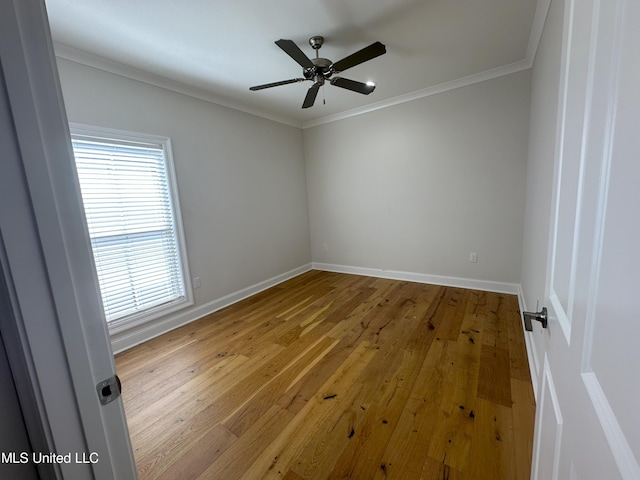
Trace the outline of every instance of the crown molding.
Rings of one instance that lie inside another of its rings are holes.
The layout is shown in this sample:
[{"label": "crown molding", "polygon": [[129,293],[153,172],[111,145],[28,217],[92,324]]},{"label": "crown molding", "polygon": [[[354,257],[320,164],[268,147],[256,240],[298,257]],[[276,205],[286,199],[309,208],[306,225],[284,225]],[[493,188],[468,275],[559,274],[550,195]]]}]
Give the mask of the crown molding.
[{"label": "crown molding", "polygon": [[54,49],[56,57],[144,83],[199,99],[214,104],[260,117],[290,126],[301,128],[301,123],[284,116],[260,109],[216,95],[210,91],[176,81],[129,66],[59,43],[54,43]]},{"label": "crown molding", "polygon": [[56,57],[91,67],[124,77],[196,98],[201,100],[294,127],[305,129],[332,122],[356,116],[460,88],[532,68],[550,5],[551,0],[538,0],[530,35],[525,58],[516,62],[405,94],[358,108],[332,115],[325,116],[305,122],[296,121],[291,118],[222,97],[207,90],[192,86],[91,54],[64,44],[54,43]]},{"label": "crown molding", "polygon": [[526,56],[526,60],[532,68],[537,51],[541,38],[545,22],[549,11],[551,0],[538,0],[530,35]]},{"label": "crown molding", "polygon": [[551,0],[538,0],[530,34],[526,55],[523,60],[443,83],[417,91],[395,97],[379,102],[333,115],[322,117],[303,123],[302,128],[304,129],[359,115],[437,94],[499,77],[532,68],[550,6]]},{"label": "crown molding", "polygon": [[523,60],[457,79],[398,96],[362,107],[335,114],[322,117],[303,123],[302,128],[304,129],[368,113],[377,110],[382,109],[434,95],[488,80],[515,73],[530,68],[529,61]]}]

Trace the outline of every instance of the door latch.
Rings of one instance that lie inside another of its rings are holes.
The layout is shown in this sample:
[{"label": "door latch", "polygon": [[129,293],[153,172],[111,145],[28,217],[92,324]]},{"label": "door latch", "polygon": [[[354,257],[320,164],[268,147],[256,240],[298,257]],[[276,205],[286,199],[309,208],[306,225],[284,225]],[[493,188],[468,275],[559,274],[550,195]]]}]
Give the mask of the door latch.
[{"label": "door latch", "polygon": [[532,324],[532,320],[536,320],[541,322],[543,328],[547,328],[548,323],[548,319],[547,308],[544,306],[540,312],[523,312],[524,322],[526,331],[533,331]]},{"label": "door latch", "polygon": [[121,393],[121,382],[117,374],[112,376],[100,382],[96,386],[97,393],[100,401],[101,405],[105,405],[113,401],[119,397]]}]

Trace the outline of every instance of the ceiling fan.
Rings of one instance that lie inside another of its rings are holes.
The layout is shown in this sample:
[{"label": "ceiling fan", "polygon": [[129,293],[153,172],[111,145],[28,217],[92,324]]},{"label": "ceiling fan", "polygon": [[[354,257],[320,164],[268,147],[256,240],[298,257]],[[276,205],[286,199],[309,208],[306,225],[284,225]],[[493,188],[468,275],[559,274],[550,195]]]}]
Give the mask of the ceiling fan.
[{"label": "ceiling fan", "polygon": [[309,108],[314,104],[319,88],[328,80],[331,85],[367,95],[374,91],[375,87],[374,83],[364,83],[336,76],[332,78],[333,75],[365,62],[386,53],[386,48],[384,44],[376,42],[334,63],[328,59],[319,57],[319,51],[325,39],[321,36],[314,36],[309,39],[309,43],[316,52],[316,58],[309,59],[292,40],[281,39],[275,42],[279,47],[303,68],[303,77],[250,87],[251,92],[263,89],[310,80],[314,82],[307,93],[301,108]]}]

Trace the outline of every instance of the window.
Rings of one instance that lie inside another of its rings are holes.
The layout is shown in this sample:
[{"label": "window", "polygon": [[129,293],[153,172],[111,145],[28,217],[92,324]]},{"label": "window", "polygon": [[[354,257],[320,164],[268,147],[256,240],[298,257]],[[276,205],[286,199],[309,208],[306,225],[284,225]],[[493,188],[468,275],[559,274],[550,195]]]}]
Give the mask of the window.
[{"label": "window", "polygon": [[160,316],[193,303],[192,299],[169,139],[166,138],[72,125],[71,130],[72,142],[92,247],[106,318],[112,333]]}]

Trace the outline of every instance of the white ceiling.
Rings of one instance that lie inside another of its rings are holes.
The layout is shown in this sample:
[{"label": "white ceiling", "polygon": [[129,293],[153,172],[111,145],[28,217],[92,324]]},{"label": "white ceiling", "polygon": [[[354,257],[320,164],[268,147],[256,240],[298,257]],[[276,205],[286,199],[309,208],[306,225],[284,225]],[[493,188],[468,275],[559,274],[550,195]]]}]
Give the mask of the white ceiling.
[{"label": "white ceiling", "polygon": [[[191,93],[230,106],[296,125],[302,125],[394,102],[408,95],[419,95],[427,89],[495,69],[499,72],[525,68],[535,50],[537,25],[543,17],[537,0],[190,0],[45,0],[57,55]],[[310,58],[316,55],[307,42],[312,35],[322,35],[326,39],[319,56],[336,61],[376,41],[386,44],[387,54],[345,71],[341,76],[360,81],[374,81],[378,88],[368,96],[328,85],[320,90],[314,107],[304,110],[300,107],[311,82],[297,83],[254,92],[248,90],[250,86],[298,77],[302,69],[273,42],[281,38],[293,40]]]}]

